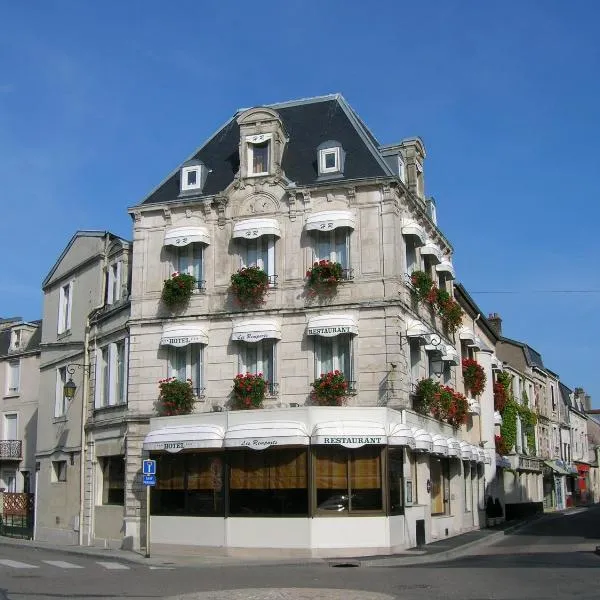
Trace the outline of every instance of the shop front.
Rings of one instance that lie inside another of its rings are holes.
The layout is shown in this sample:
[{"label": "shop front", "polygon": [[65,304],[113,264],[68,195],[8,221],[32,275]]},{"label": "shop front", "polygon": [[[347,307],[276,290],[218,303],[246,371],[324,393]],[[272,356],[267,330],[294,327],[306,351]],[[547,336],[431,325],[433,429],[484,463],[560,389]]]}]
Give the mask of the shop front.
[{"label": "shop front", "polygon": [[584,505],[589,503],[590,499],[590,465],[585,463],[575,462],[575,466],[577,470],[577,474],[576,483],[574,489],[574,505]]},{"label": "shop front", "polygon": [[[310,549],[316,554],[360,548],[385,551],[411,547],[437,537],[436,524],[443,517],[445,531],[459,533],[462,525],[457,521],[463,507],[453,501],[461,484],[461,452],[458,440],[409,426],[405,412],[382,408],[302,407],[298,408],[212,413],[152,419],[151,430],[144,442],[144,450],[157,461],[157,484],[151,493],[151,534],[153,543],[202,546]],[[474,445],[468,459],[476,466],[486,458]]]}]

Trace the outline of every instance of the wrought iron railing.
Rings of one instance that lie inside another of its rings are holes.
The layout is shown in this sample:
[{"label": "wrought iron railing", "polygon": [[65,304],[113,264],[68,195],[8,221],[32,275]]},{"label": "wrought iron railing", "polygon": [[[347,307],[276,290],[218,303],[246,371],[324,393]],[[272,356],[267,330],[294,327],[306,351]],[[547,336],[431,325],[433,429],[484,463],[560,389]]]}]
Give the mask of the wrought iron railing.
[{"label": "wrought iron railing", "polygon": [[0,440],[0,459],[20,459],[22,456],[22,440]]},{"label": "wrought iron railing", "polygon": [[206,291],[206,281],[204,280],[197,280],[196,283],[196,289],[202,292]]},{"label": "wrought iron railing", "polygon": [[347,390],[348,394],[353,395],[357,394],[357,382],[352,380],[346,380],[347,386]]},{"label": "wrought iron railing", "polygon": [[271,382],[267,382],[266,396],[269,397],[275,397],[279,395],[279,383]]},{"label": "wrought iron railing", "polygon": [[205,387],[194,387],[193,390],[194,396],[198,398],[204,398],[205,396]]},{"label": "wrought iron railing", "polygon": [[347,269],[342,269],[342,280],[345,281],[349,281],[354,279],[354,270],[350,268],[345,268]]},{"label": "wrought iron railing", "polygon": [[274,274],[270,275],[268,275],[268,283],[269,287],[277,287],[277,283],[278,275]]}]

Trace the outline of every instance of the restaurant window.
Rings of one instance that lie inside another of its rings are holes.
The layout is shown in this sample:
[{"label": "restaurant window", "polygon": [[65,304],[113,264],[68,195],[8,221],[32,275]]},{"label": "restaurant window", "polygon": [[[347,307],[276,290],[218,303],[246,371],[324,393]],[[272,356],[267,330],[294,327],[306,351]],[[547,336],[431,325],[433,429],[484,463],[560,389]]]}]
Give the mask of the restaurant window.
[{"label": "restaurant window", "polygon": [[317,511],[324,513],[347,513],[370,511],[383,511],[381,464],[381,448],[377,446],[366,446],[356,449],[349,449],[339,446],[321,446],[315,448],[315,473],[316,503]]},{"label": "restaurant window", "polygon": [[102,505],[124,505],[125,471],[125,461],[123,456],[112,456],[108,457],[104,457],[100,459],[102,471]]},{"label": "restaurant window", "polygon": [[337,370],[341,371],[347,382],[353,381],[352,354],[352,335],[348,334],[342,334],[332,337],[315,336],[315,377]]},{"label": "restaurant window", "polygon": [[152,457],[157,461],[157,483],[151,493],[151,514],[156,515],[187,516],[224,516],[223,464],[223,454],[208,453],[172,454],[157,454]]},{"label": "restaurant window", "polygon": [[172,270],[180,273],[184,273],[192,276],[196,279],[195,287],[199,289],[204,289],[204,245],[200,243],[195,242],[179,247],[172,248],[173,255],[172,262]]},{"label": "restaurant window", "polygon": [[274,339],[265,339],[258,342],[254,342],[248,343],[244,342],[240,342],[239,368],[240,373],[262,374],[268,386],[267,393],[270,394],[274,393],[276,380],[275,369],[276,357],[276,343]]},{"label": "restaurant window", "polygon": [[[341,264],[342,269],[349,269],[349,260],[350,228],[346,227],[339,227],[328,231],[314,231],[314,261],[327,260]],[[344,272],[344,276],[347,276],[347,272]]]},{"label": "restaurant window", "polygon": [[465,512],[471,512],[472,506],[473,491],[472,487],[471,466],[469,461],[464,461],[463,466],[464,484]]},{"label": "restaurant window", "polygon": [[449,463],[448,459],[440,458],[431,456],[430,461],[431,503],[431,514],[436,515],[449,514]]},{"label": "restaurant window", "polygon": [[236,516],[268,515],[275,516],[308,516],[308,491],[307,450],[303,448],[269,448],[261,451],[249,450],[232,451],[229,457],[229,515]]},{"label": "restaurant window", "polygon": [[204,391],[204,371],[203,367],[204,351],[204,345],[200,344],[188,344],[187,346],[170,348],[169,377],[175,378],[181,381],[191,380],[192,387],[195,395],[199,397],[203,395]]},{"label": "restaurant window", "polygon": [[269,278],[269,285],[275,285],[276,281],[275,266],[275,235],[262,235],[254,239],[239,239],[241,264],[242,267],[257,267],[265,272]]},{"label": "restaurant window", "polygon": [[404,452],[402,448],[388,448],[388,477],[389,499],[389,510],[392,515],[404,514],[404,478],[403,474],[404,468]]}]

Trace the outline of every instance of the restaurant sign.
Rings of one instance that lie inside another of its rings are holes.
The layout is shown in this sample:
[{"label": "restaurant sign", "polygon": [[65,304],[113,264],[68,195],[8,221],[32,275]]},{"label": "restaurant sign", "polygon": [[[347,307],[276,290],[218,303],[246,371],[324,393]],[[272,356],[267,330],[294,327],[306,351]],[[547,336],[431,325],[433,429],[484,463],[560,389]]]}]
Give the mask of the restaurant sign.
[{"label": "restaurant sign", "polygon": [[257,332],[234,332],[232,335],[232,341],[240,341],[252,343],[255,343],[271,337],[273,337],[271,332],[267,331],[261,331]]},{"label": "restaurant sign", "polygon": [[348,326],[331,326],[329,327],[312,327],[308,328],[308,335],[314,335],[328,337],[332,337],[340,334],[351,333],[351,328]]},{"label": "restaurant sign", "polygon": [[382,445],[386,443],[385,436],[318,436],[315,442],[316,444],[331,445],[341,445],[348,448],[357,448],[366,445]]}]

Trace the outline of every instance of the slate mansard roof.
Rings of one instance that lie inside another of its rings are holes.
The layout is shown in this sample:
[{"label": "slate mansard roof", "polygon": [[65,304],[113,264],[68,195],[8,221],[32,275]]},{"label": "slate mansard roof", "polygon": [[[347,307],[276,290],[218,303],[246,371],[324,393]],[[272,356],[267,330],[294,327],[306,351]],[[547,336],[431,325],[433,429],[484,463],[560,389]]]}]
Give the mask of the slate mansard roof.
[{"label": "slate mansard roof", "polygon": [[[318,185],[317,148],[323,141],[334,140],[341,144],[346,154],[344,172],[339,179],[348,180],[395,176],[379,154],[379,143],[366,126],[340,94],[271,105],[268,105],[279,114],[289,139],[286,145],[282,162],[282,167],[286,177],[299,186]],[[209,170],[202,196],[210,196],[220,193],[232,183],[239,168],[239,150],[240,132],[236,118],[244,111],[240,110],[188,160],[201,160]],[[179,173],[178,168],[140,204],[153,204],[177,200],[180,192]]]},{"label": "slate mansard roof", "polygon": [[[0,331],[0,357],[12,356],[14,354],[27,353],[41,350],[40,349],[42,331],[42,320],[35,320],[26,324],[36,327],[26,346],[19,351],[9,354],[9,350],[10,346],[12,327],[4,330]],[[23,320],[14,323],[15,326],[24,324]]]}]

